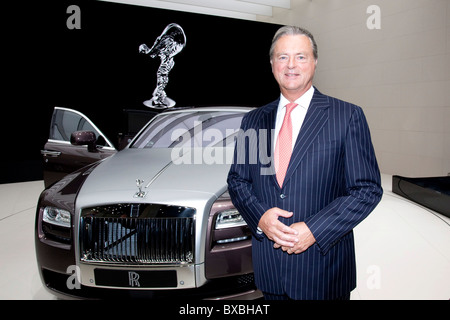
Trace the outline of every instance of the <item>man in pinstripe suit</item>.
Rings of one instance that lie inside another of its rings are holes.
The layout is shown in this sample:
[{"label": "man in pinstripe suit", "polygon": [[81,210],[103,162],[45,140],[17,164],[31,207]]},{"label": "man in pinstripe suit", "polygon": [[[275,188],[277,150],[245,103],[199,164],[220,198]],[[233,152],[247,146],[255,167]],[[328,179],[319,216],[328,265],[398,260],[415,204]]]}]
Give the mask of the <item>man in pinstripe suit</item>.
[{"label": "man in pinstripe suit", "polygon": [[[317,45],[312,35],[302,28],[286,26],[279,29],[274,37],[270,51],[270,61],[274,76],[280,87],[281,94],[279,99],[248,114],[243,119],[240,134],[236,144],[235,157],[228,176],[229,190],[233,203],[243,216],[253,233],[253,261],[256,283],[267,299],[348,299],[352,290],[356,287],[356,272],[354,242],[352,229],[372,211],[381,199],[382,193],[379,171],[371,140],[368,126],[361,107],[321,94],[312,84],[317,62]],[[284,179],[278,180],[282,159],[289,152],[283,151],[278,155],[277,139],[286,139],[286,133],[280,138],[286,112],[290,104],[290,116],[289,143],[291,147]],[[275,161],[268,162],[263,155],[274,155]],[[263,139],[261,133],[268,133],[272,135]],[[256,153],[258,161],[249,161]],[[256,136],[247,132],[258,132]]]}]

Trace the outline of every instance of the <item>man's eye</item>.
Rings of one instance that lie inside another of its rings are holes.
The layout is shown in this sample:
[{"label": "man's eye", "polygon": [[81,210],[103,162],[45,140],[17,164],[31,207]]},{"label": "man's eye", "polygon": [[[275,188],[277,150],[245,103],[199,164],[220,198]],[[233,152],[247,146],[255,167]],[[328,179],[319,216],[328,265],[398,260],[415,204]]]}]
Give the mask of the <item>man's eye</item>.
[{"label": "man's eye", "polygon": [[279,58],[277,58],[281,61],[284,61],[288,59],[288,57],[286,56],[279,56]]},{"label": "man's eye", "polygon": [[297,61],[300,63],[307,63],[309,60],[308,56],[303,55],[299,55],[298,57],[297,55]]}]

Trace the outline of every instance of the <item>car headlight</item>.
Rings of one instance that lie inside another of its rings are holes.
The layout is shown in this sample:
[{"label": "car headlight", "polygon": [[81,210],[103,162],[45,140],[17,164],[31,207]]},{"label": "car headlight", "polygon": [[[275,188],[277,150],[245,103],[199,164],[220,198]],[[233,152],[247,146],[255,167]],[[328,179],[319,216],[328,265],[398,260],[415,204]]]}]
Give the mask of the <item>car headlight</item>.
[{"label": "car headlight", "polygon": [[226,210],[218,213],[216,220],[215,227],[216,230],[227,228],[243,226],[247,225],[242,216],[237,209],[229,209],[231,210]]},{"label": "car headlight", "polygon": [[206,236],[205,275],[206,279],[211,279],[227,277],[233,275],[240,275],[254,272],[251,260],[251,231],[240,213],[233,205],[228,193],[226,191],[213,203],[209,213],[208,226],[208,231]]},{"label": "car headlight", "polygon": [[71,217],[70,212],[69,212],[65,210],[53,207],[45,207],[43,211],[43,221],[57,226],[69,228],[71,227]]}]

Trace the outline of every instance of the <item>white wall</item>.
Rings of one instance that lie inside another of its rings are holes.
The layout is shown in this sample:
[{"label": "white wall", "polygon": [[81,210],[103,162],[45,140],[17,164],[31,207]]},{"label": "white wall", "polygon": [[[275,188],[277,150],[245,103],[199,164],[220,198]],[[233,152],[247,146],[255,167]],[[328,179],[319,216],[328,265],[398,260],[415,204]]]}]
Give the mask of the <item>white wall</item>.
[{"label": "white wall", "polygon": [[[450,0],[291,0],[291,10],[275,9],[272,18],[258,16],[258,20],[272,23],[297,25],[307,28],[314,34],[319,47],[319,62],[314,83],[321,92],[358,104],[363,107],[369,123],[381,171],[385,173],[412,176],[426,176],[447,175],[450,171]],[[367,13],[367,7],[377,5],[380,10],[380,29],[369,29],[367,22],[373,22],[374,12]]]}]

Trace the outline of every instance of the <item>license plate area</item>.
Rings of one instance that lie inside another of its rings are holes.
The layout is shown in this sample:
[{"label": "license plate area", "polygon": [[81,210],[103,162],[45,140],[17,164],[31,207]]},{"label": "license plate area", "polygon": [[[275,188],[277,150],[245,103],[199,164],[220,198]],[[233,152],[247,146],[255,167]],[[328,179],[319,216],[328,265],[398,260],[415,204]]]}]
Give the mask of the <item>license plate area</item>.
[{"label": "license plate area", "polygon": [[131,270],[121,270],[95,268],[94,270],[95,282],[97,286],[132,288],[176,288],[178,283],[177,278],[177,272],[174,270],[155,270],[151,271]]}]

